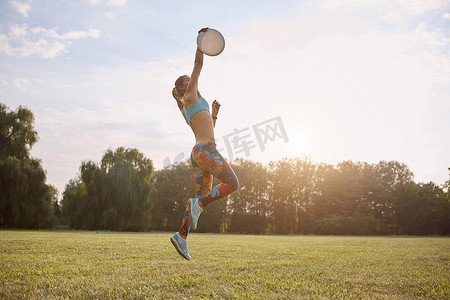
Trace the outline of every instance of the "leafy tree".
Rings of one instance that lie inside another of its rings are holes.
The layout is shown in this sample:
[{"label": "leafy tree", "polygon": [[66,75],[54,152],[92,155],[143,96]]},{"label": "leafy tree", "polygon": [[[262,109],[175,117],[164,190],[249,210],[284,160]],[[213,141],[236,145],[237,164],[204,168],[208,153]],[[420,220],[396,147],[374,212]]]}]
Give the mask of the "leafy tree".
[{"label": "leafy tree", "polygon": [[80,229],[89,229],[85,224],[85,217],[84,213],[88,211],[87,202],[87,192],[86,185],[81,182],[80,178],[70,180],[68,184],[67,184],[63,193],[62,206],[61,208],[63,219],[71,228]]},{"label": "leafy tree", "polygon": [[271,213],[271,231],[275,233],[306,233],[310,230],[310,226],[312,214],[311,208],[314,195],[317,194],[317,166],[313,164],[306,158],[302,160],[298,158],[292,159],[285,158],[277,162],[272,162],[269,164],[270,192],[269,210]]},{"label": "leafy tree", "polygon": [[407,186],[407,190],[404,189],[398,192],[396,199],[396,218],[398,229],[398,233],[403,234],[423,235],[434,234],[448,234],[450,211],[450,204],[442,188],[431,182],[426,184],[422,183],[417,184],[411,183]]},{"label": "leafy tree", "polygon": [[0,226],[24,228],[47,228],[51,227],[55,224],[54,207],[54,202],[57,202],[56,198],[57,192],[54,188],[46,184],[46,173],[42,168],[39,160],[31,158],[29,155],[30,150],[37,140],[37,133],[33,127],[34,117],[31,111],[20,106],[16,111],[10,111],[7,106],[0,104]]},{"label": "leafy tree", "polygon": [[341,187],[339,180],[339,172],[334,166],[327,164],[320,164],[317,168],[317,186],[318,192],[313,198],[311,211],[315,220],[328,217],[334,215],[338,213],[339,207],[339,195]]},{"label": "leafy tree", "polygon": [[381,161],[375,166],[377,173],[377,177],[373,179],[379,186],[371,208],[373,212],[376,216],[382,216],[387,217],[392,216],[395,212],[396,198],[399,194],[398,191],[403,191],[408,195],[408,189],[412,187],[414,182],[413,179],[413,174],[406,165],[395,161],[385,162],[387,161]]},{"label": "leafy tree", "polygon": [[113,151],[108,149],[103,157],[100,166],[91,161],[83,162],[80,168],[81,174],[78,178],[69,182],[63,194],[62,207],[63,216],[72,228],[90,229],[129,230],[133,231],[144,230],[150,228],[152,202],[150,195],[153,189],[151,182],[154,170],[152,161],[135,149],[126,149],[122,147]]},{"label": "leafy tree", "polygon": [[[443,221],[441,225],[442,227],[442,234],[449,235],[450,235],[450,179],[444,183],[443,187],[446,191],[445,190],[445,195],[442,206],[442,217]],[[450,171],[450,168],[447,169]]]},{"label": "leafy tree", "polygon": [[374,166],[365,163],[346,161],[335,166],[322,165],[319,169],[319,193],[315,199],[313,211],[316,219],[315,224],[318,233],[349,234],[372,234],[395,233],[397,227],[395,217],[395,204],[399,205],[403,201],[409,201],[408,188],[413,182],[413,175],[406,165],[394,161],[390,162],[382,161]]},{"label": "leafy tree", "polygon": [[34,120],[34,116],[32,112],[26,108],[20,106],[16,111],[7,111],[10,109],[5,105],[0,103],[0,158],[4,159],[8,157],[14,157],[21,161],[26,161],[30,159],[29,152],[34,144],[37,142],[38,136],[33,127]]},{"label": "leafy tree", "polygon": [[295,195],[294,189],[299,186],[292,180],[294,173],[291,166],[291,161],[285,159],[284,160],[269,163],[269,175],[271,179],[270,183],[269,196],[270,210],[272,214],[271,217],[271,232],[281,234],[293,233],[295,231],[297,214],[296,210]]},{"label": "leafy tree", "polygon": [[228,203],[222,200],[218,200],[224,204],[228,204],[227,210],[229,215],[229,231],[237,233],[247,233],[260,234],[266,232],[268,223],[268,173],[266,168],[260,163],[242,159],[236,159],[232,165],[233,169],[238,177],[240,184],[239,189],[228,196]]},{"label": "leafy tree", "polygon": [[180,228],[183,215],[186,209],[186,201],[195,195],[195,187],[193,179],[193,170],[190,163],[188,161],[184,161],[157,171],[153,179],[154,190],[153,197],[155,200],[152,212],[153,217],[151,229],[156,230],[175,231]]}]

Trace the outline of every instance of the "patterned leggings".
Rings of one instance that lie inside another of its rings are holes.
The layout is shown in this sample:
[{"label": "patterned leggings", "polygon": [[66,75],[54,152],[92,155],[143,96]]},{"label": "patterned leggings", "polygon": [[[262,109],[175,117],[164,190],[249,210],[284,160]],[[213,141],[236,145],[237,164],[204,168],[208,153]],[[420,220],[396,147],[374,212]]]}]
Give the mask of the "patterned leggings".
[{"label": "patterned leggings", "polygon": [[[210,143],[206,144],[199,144],[194,147],[191,154],[191,162],[194,170],[194,174],[196,190],[196,196],[204,207],[208,205],[212,202],[228,195],[237,189],[239,185],[239,182],[234,172],[228,163],[217,150],[215,143]],[[187,236],[190,228],[189,219],[189,213],[190,207],[188,206],[185,212],[180,230],[179,231],[180,235]],[[212,184],[213,176],[219,179],[222,182],[213,188],[212,189]]]}]

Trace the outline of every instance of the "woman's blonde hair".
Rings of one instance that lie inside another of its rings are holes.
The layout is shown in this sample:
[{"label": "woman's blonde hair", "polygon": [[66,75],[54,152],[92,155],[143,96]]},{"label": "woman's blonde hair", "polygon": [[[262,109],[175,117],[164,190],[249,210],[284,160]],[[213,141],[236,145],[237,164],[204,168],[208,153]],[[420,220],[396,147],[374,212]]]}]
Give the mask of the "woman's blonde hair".
[{"label": "woman's blonde hair", "polygon": [[172,96],[176,99],[174,100],[181,101],[182,96],[180,94],[179,89],[178,91],[177,87],[174,87],[172,91]]},{"label": "woman's blonde hair", "polygon": [[183,106],[182,100],[183,96],[179,90],[178,91],[178,87],[182,84],[182,82],[186,75],[183,75],[179,77],[178,78],[175,82],[175,86],[172,90],[172,94],[175,99],[176,100],[179,107],[181,109]]}]

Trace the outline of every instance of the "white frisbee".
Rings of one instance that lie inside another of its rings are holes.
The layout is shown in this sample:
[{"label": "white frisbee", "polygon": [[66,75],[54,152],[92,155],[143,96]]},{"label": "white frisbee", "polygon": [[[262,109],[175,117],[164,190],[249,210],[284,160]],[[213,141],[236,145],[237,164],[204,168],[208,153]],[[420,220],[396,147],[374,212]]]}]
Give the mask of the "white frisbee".
[{"label": "white frisbee", "polygon": [[220,54],[224,50],[225,44],[225,40],[222,34],[218,31],[214,29],[209,29],[205,32],[200,32],[197,37],[197,44],[199,49],[205,54],[211,56],[216,56]]}]

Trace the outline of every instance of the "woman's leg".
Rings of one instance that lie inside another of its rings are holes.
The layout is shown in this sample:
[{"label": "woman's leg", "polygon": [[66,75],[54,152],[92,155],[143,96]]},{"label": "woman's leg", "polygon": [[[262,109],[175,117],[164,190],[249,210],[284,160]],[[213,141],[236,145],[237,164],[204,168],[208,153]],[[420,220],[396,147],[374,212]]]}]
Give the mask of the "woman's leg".
[{"label": "woman's leg", "polygon": [[[194,176],[196,191],[196,197],[201,198],[207,196],[211,190],[212,186],[212,174],[207,171],[203,169],[196,163],[191,154],[191,161],[194,171]],[[189,213],[190,207],[188,205],[185,211],[180,230],[178,231],[183,238],[187,238],[189,231],[191,226],[189,222]]]},{"label": "woman's leg", "polygon": [[239,187],[239,182],[234,172],[228,163],[216,149],[216,144],[211,143],[204,145],[199,145],[195,146],[192,153],[192,157],[195,162],[203,171],[211,174],[222,182],[211,189],[206,195],[202,193],[202,197],[198,200],[201,207],[205,207],[214,201],[224,197],[235,191]]},{"label": "woman's leg", "polygon": [[201,198],[207,196],[210,191],[211,191],[212,187],[213,175],[209,172],[200,167],[196,162],[193,157],[193,152],[191,155],[191,162],[194,172],[194,177],[196,192],[196,198]]}]

